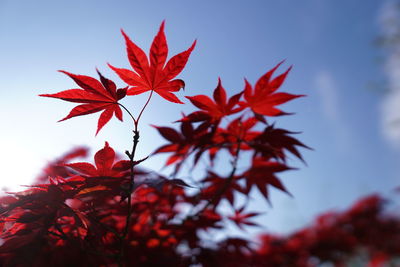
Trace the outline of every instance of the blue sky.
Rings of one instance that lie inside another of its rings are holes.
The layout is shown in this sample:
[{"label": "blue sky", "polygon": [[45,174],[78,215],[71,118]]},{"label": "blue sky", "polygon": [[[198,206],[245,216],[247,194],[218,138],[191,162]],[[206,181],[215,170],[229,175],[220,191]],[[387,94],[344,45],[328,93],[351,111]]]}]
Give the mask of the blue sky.
[{"label": "blue sky", "polygon": [[[123,83],[106,66],[107,61],[118,67],[128,67],[121,28],[146,52],[162,20],[166,19],[166,33],[171,55],[184,50],[197,38],[198,43],[185,70],[180,76],[187,83],[186,92],[179,95],[210,94],[215,87],[219,76],[230,95],[242,89],[244,76],[252,83],[281,60],[287,59],[281,71],[293,64],[293,69],[282,89],[288,92],[308,95],[282,107],[286,111],[295,112],[297,115],[278,118],[275,123],[290,130],[303,132],[297,137],[315,150],[303,151],[307,166],[295,160],[289,163],[300,169],[280,175],[294,198],[278,192],[272,191],[273,209],[263,201],[258,201],[251,207],[267,212],[260,220],[271,231],[286,232],[305,225],[317,214],[323,211],[343,208],[365,194],[378,192],[391,197],[393,188],[399,185],[400,138],[398,134],[399,130],[385,124],[388,112],[395,117],[400,114],[396,104],[390,104],[395,98],[385,92],[386,86],[396,87],[396,73],[389,63],[391,54],[385,53],[374,42],[378,36],[387,33],[383,21],[388,12],[391,1],[343,1],[314,0],[296,1],[283,0],[235,1],[12,1],[0,0],[0,47],[1,71],[0,100],[1,146],[0,162],[2,171],[1,186],[16,190],[18,184],[28,184],[45,162],[54,158],[74,145],[86,144],[95,151],[102,147],[106,139],[118,152],[130,147],[131,125],[113,120],[94,138],[98,115],[76,118],[60,123],[55,122],[65,116],[74,105],[55,100],[36,97],[42,93],[52,93],[74,87],[73,81],[56,70],[61,69],[76,73],[94,76],[96,67],[122,87]],[[181,110],[191,111],[190,103],[184,106],[168,103],[157,96],[142,119],[141,157],[147,155],[163,142],[148,124],[164,125],[177,119]],[[135,110],[144,98],[138,97],[124,102]],[[146,162],[147,166],[159,169],[160,157]]]}]

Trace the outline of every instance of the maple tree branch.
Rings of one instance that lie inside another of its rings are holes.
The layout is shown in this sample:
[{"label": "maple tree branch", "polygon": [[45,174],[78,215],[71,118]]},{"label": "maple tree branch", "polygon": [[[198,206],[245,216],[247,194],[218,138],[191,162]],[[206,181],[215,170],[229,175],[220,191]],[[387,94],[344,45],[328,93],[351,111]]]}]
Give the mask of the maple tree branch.
[{"label": "maple tree branch", "polygon": [[131,223],[132,211],[132,193],[134,186],[135,181],[134,180],[134,160],[137,147],[139,140],[139,136],[140,138],[138,127],[139,121],[144,111],[151,99],[154,90],[151,90],[150,94],[146,102],[138,115],[137,119],[135,119],[128,109],[121,105],[128,113],[134,121],[133,140],[133,146],[131,152],[125,151],[130,160],[130,174],[129,193],[127,197],[128,212],[126,217],[125,226],[120,239],[120,248],[119,252],[117,256],[118,262],[118,266],[122,267],[122,261],[124,253],[124,248],[123,250],[124,243],[129,231],[129,227]]},{"label": "maple tree branch", "polygon": [[[224,148],[228,149],[232,147],[232,145],[228,144],[211,144],[206,146],[205,146],[202,148],[204,152],[205,151],[209,150],[209,149],[217,147],[218,148]],[[183,165],[184,162],[194,153],[198,151],[196,149],[192,149],[183,156],[179,163],[176,164],[179,165]],[[177,171],[176,169],[171,175],[171,176],[176,178],[177,173],[179,172],[180,166],[178,168],[174,168],[179,170]],[[237,143],[233,143],[238,145],[239,143],[239,142]],[[191,168],[194,169],[195,165]],[[243,142],[243,140],[240,140],[240,142]],[[246,144],[248,143],[247,141]]]},{"label": "maple tree branch", "polygon": [[[127,151],[126,152],[130,160],[130,174],[129,193],[127,197],[127,202],[128,210],[125,222],[125,226],[121,236],[120,237],[120,248],[119,252],[117,256],[118,264],[119,267],[122,267],[122,261],[124,253],[124,242],[127,236],[129,231],[129,227],[131,223],[132,211],[132,193],[134,186],[134,162],[135,154],[139,140],[140,134],[139,136],[139,131],[137,129],[137,125],[138,121],[139,120],[135,121],[135,130],[133,130],[134,135],[133,138],[133,145],[132,150],[131,152]],[[147,102],[147,104],[149,100],[151,96],[151,94]],[[143,111],[144,107],[142,110]]]},{"label": "maple tree branch", "polygon": [[213,205],[215,210],[216,206],[215,203],[225,192],[229,187],[231,183],[232,182],[236,172],[239,159],[239,157],[242,141],[241,139],[238,139],[237,147],[234,158],[232,162],[232,169],[229,175],[224,184],[220,189],[212,198],[207,201],[206,205],[193,215],[191,215],[183,220],[185,221],[190,217],[197,217],[203,213],[209,206]]}]

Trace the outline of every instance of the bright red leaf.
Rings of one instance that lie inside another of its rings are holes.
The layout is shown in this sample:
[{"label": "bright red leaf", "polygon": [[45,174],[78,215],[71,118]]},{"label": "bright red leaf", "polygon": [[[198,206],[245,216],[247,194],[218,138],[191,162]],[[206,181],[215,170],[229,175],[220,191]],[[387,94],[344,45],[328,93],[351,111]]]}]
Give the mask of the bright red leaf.
[{"label": "bright red leaf", "polygon": [[166,63],[166,61],[168,54],[168,47],[164,31],[164,22],[162,22],[159,31],[154,39],[150,49],[150,63],[144,51],[131,41],[124,31],[122,33],[126,42],[128,58],[131,65],[134,71],[121,68],[117,68],[109,64],[110,68],[114,70],[121,79],[131,86],[126,93],[129,95],[135,95],[143,93],[147,91],[153,90],[168,101],[179,103],[183,103],[171,92],[176,92],[185,86],[184,80],[174,79],[183,69],[185,66],[191,53],[195,46],[196,42],[195,40],[189,49],[174,56]]},{"label": "bright red leaf", "polygon": [[274,92],[277,91],[284,81],[287,75],[291,69],[291,67],[286,71],[275,78],[271,80],[272,75],[275,71],[283,62],[281,62],[261,77],[257,82],[254,89],[249,82],[245,79],[244,97],[245,101],[240,103],[243,107],[247,107],[251,108],[254,113],[269,116],[275,116],[287,114],[275,107],[276,106],[285,103],[293,99],[300,97],[305,95],[295,95],[283,92]]},{"label": "bright red leaf", "polygon": [[39,96],[57,98],[71,102],[82,103],[84,104],[79,105],[72,109],[68,115],[59,121],[63,121],[73,117],[80,116],[103,111],[99,117],[96,135],[111,118],[114,114],[121,122],[123,119],[122,111],[117,102],[126,95],[126,88],[118,89],[118,91],[114,82],[106,78],[98,71],[97,71],[100,77],[100,81],[88,76],[74,74],[64,71],[59,71],[64,73],[73,79],[82,89],[71,89],[52,94],[42,94]]}]

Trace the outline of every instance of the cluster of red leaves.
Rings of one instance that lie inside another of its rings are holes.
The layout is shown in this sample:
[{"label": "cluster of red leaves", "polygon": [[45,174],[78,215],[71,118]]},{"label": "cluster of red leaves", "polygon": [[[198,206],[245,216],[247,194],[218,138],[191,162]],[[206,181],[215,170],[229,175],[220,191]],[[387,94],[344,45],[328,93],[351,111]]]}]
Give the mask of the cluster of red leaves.
[{"label": "cluster of red leaves", "polygon": [[[127,239],[122,241],[121,236],[126,222],[127,203],[123,200],[126,193],[126,183],[129,179],[129,161],[118,160],[113,149],[107,144],[94,156],[94,165],[84,162],[68,163],[76,156],[80,156],[79,150],[68,154],[62,165],[51,163],[44,170],[53,176],[55,171],[61,174],[47,183],[35,184],[25,191],[0,197],[0,226],[2,242],[0,249],[0,266],[111,266],[117,261],[119,245],[123,242],[125,254],[123,264],[128,266],[134,264],[141,266],[190,266],[196,264],[200,266],[292,266],[307,267],[318,266],[323,263],[331,263],[335,266],[345,266],[349,261],[358,259],[372,267],[382,266],[400,257],[400,218],[384,214],[385,200],[375,195],[366,197],[344,212],[332,212],[319,216],[314,224],[288,236],[278,236],[264,233],[258,242],[229,237],[212,245],[203,242],[201,232],[224,229],[227,221],[235,223],[240,229],[256,225],[252,219],[259,213],[246,211],[244,206],[235,209],[234,213],[225,214],[217,209],[209,207],[202,212],[187,216],[181,206],[194,205],[194,196],[188,194],[182,184],[151,172],[136,168],[135,173],[139,184],[132,197],[132,223],[128,230]],[[229,200],[234,196],[235,185],[223,193],[203,190],[204,197],[212,197],[219,194]],[[205,184],[219,184],[224,178],[209,172]]]},{"label": "cluster of red leaves", "polygon": [[[28,190],[2,197],[0,211],[1,216],[0,227],[2,233],[1,237],[4,243],[0,248],[0,266],[42,266],[46,264],[53,266],[101,266],[105,264],[111,264],[116,261],[116,251],[120,242],[127,211],[126,192],[130,176],[130,161],[116,159],[114,150],[106,142],[105,147],[95,154],[94,165],[84,162],[68,163],[64,158],[71,159],[81,154],[76,151],[64,157],[62,166],[51,164],[45,168],[45,172],[54,175],[55,171],[60,174],[54,178],[50,178],[50,182],[32,185]],[[177,242],[175,235],[166,226],[178,211],[174,207],[184,199],[184,193],[178,182],[170,180],[139,169],[135,169],[138,183],[142,180],[149,179],[136,189],[132,202],[132,217],[134,222],[129,229],[129,239],[125,242],[126,250],[132,250],[133,255],[142,255],[148,248],[159,248],[175,246]],[[149,187],[153,183],[159,186]]]},{"label": "cluster of red leaves", "polygon": [[303,267],[330,266],[344,267],[349,266],[367,266],[371,267],[398,266],[400,259],[400,217],[391,215],[385,212],[384,206],[386,201],[378,195],[371,195],[361,199],[345,212],[329,212],[318,217],[312,225],[286,236],[279,236],[266,233],[259,236],[259,241],[253,242],[235,238],[229,238],[220,242],[213,248],[199,248],[199,258],[202,266],[228,266],[232,267],[251,266],[259,267],[270,266],[290,266]]},{"label": "cluster of red leaves", "polygon": [[72,78],[81,89],[71,89],[53,94],[42,94],[39,96],[56,98],[71,102],[80,103],[84,103],[75,107],[71,111],[62,121],[78,116],[85,115],[102,111],[98,123],[96,135],[102,128],[114,115],[122,122],[123,119],[119,101],[127,95],[137,95],[149,91],[156,92],[165,99],[172,102],[184,104],[173,94],[186,86],[184,81],[179,79],[173,79],[183,70],[196,43],[196,40],[188,50],[174,56],[166,63],[168,52],[168,47],[164,31],[164,21],[160,27],[159,31],[154,39],[150,49],[150,62],[143,50],[130,40],[130,39],[123,30],[122,33],[126,42],[126,48],[129,61],[134,71],[122,68],[117,68],[108,63],[109,66],[128,86],[118,89],[113,81],[106,78],[97,70],[100,81],[88,76],[82,75],[77,75],[64,71],[60,71]]},{"label": "cluster of red leaves", "polygon": [[400,258],[400,217],[387,214],[383,211],[385,200],[377,195],[370,195],[360,200],[345,212],[329,212],[318,217],[314,224],[286,237],[280,237],[267,234],[261,235],[261,245],[258,249],[254,260],[261,266],[297,266],[301,267],[318,266],[323,263],[329,262],[337,266],[348,266],[349,262],[361,262],[367,266],[373,267],[386,266],[398,266]]},{"label": "cluster of red leaves", "polygon": [[[261,77],[253,88],[246,79],[243,91],[229,97],[220,79],[211,99],[206,94],[186,97],[198,109],[178,120],[180,128],[153,126],[169,142],[156,150],[153,155],[169,153],[165,164],[173,169],[172,179],[137,167],[143,160],[133,160],[139,139],[138,122],[153,92],[172,102],[182,103],[174,94],[186,84],[175,78],[183,69],[195,45],[167,61],[168,50],[163,22],[150,48],[150,58],[122,31],[126,43],[128,58],[133,71],[109,65],[128,86],[120,89],[110,80],[99,74],[99,79],[62,71],[73,79],[81,89],[71,89],[57,93],[41,95],[82,104],[76,107],[62,120],[101,111],[96,134],[114,115],[122,122],[122,109],[129,110],[118,101],[128,95],[136,95],[150,90],[150,97],[136,119],[129,113],[135,125],[133,150],[126,152],[130,160],[121,160],[107,142],[94,156],[94,163],[76,162],[76,158],[87,155],[85,149],[74,150],[47,166],[34,185],[19,193],[11,193],[0,199],[0,229],[1,235],[0,266],[171,266],[312,266],[310,258],[338,263],[336,249],[352,255],[357,247],[369,247],[369,238],[361,239],[367,227],[356,208],[348,213],[346,221],[342,215],[331,215],[309,231],[302,234],[286,249],[286,240],[264,235],[261,247],[241,238],[228,238],[214,244],[207,244],[202,237],[204,233],[225,229],[228,221],[240,228],[257,225],[254,220],[259,214],[246,208],[255,187],[268,202],[270,187],[289,193],[278,177],[278,173],[292,169],[287,164],[287,158],[291,155],[303,160],[298,148],[309,148],[293,137],[293,133],[269,123],[270,118],[287,114],[276,107],[301,95],[278,92],[290,69],[275,76],[280,63]],[[177,178],[187,165],[192,170],[201,160],[207,162],[205,175],[197,175],[191,182]],[[398,226],[398,222],[381,229],[388,222],[378,212],[366,215],[376,217],[376,236]],[[375,251],[380,255],[394,256],[398,251],[387,248]],[[221,170],[214,163],[218,157],[228,162]],[[246,197],[244,204],[238,204],[236,198],[238,192]],[[234,212],[224,212],[221,203],[228,203]],[[341,224],[346,224],[349,230],[341,230]],[[373,202],[364,209],[375,207]],[[190,182],[195,188],[187,189]]]}]

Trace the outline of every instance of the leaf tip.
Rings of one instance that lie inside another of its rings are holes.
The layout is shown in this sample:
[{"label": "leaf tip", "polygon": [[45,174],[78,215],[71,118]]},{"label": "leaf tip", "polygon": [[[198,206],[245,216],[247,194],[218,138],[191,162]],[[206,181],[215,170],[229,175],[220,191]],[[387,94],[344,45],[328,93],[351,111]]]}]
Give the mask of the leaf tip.
[{"label": "leaf tip", "polygon": [[166,22],[165,18],[161,23],[159,31],[164,31],[165,25],[165,20]]},{"label": "leaf tip", "polygon": [[123,29],[121,28],[120,30],[122,35],[123,35],[124,38],[126,42],[130,41],[130,39]]},{"label": "leaf tip", "polygon": [[107,63],[108,67],[112,69],[114,71],[116,71],[116,67],[115,67],[108,62]]},{"label": "leaf tip", "polygon": [[69,119],[68,116],[64,118],[57,121],[57,122],[61,122],[66,120]]},{"label": "leaf tip", "polygon": [[192,51],[195,47],[197,43],[197,39],[195,39],[190,48],[190,51]]},{"label": "leaf tip", "polygon": [[56,70],[59,72],[63,73],[67,75],[69,75],[69,72],[68,72],[64,70]]}]

